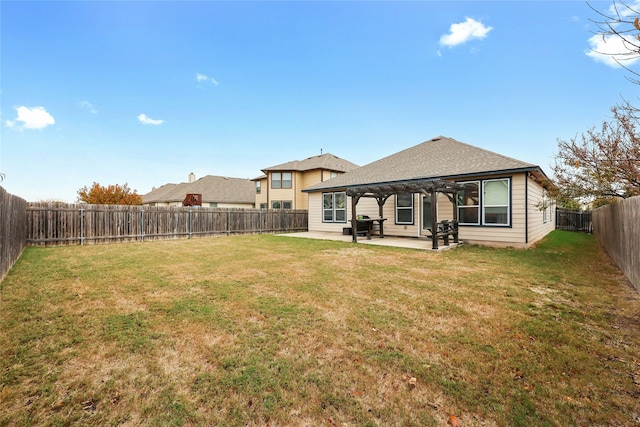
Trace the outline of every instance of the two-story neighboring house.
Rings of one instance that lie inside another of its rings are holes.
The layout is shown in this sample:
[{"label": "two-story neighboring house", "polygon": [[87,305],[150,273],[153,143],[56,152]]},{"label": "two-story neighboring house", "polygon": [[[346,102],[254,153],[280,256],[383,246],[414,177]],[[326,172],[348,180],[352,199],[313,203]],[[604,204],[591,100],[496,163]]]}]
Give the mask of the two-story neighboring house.
[{"label": "two-story neighboring house", "polygon": [[303,189],[328,180],[332,178],[358,168],[355,164],[328,153],[307,158],[303,160],[297,160],[262,169],[263,175],[252,180],[255,184],[255,207],[263,209],[308,209],[308,194],[302,192]]}]

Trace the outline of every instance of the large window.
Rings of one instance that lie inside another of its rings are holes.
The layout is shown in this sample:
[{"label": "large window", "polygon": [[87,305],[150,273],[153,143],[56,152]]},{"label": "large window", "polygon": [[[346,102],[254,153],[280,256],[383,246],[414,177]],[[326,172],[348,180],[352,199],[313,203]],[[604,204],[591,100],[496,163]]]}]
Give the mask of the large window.
[{"label": "large window", "polygon": [[487,180],[483,181],[483,223],[494,225],[509,225],[509,210],[510,202],[509,179],[497,179],[495,180]]},{"label": "large window", "polygon": [[292,172],[271,172],[271,184],[272,188],[277,189],[288,189],[292,188]]},{"label": "large window", "polygon": [[346,192],[337,192],[335,193],[322,193],[323,203],[323,222],[333,222],[346,223]]},{"label": "large window", "polygon": [[292,202],[290,201],[272,201],[271,204],[271,208],[274,209],[291,209],[292,207]]},{"label": "large window", "polygon": [[414,199],[413,194],[409,193],[396,194],[395,213],[395,220],[396,224],[414,224]]},{"label": "large window", "polygon": [[480,181],[473,181],[471,182],[465,182],[460,184],[463,185],[463,190],[459,191],[457,196],[458,210],[458,219],[460,224],[469,224],[478,225],[480,221],[479,209],[480,205],[479,193]]},{"label": "large window", "polygon": [[506,226],[510,225],[510,179],[506,178],[502,179],[496,179],[462,182],[463,190],[458,193],[458,218],[460,224],[469,225],[495,225]]},{"label": "large window", "polygon": [[256,192],[257,194],[261,194],[261,183],[260,181],[256,181]]}]

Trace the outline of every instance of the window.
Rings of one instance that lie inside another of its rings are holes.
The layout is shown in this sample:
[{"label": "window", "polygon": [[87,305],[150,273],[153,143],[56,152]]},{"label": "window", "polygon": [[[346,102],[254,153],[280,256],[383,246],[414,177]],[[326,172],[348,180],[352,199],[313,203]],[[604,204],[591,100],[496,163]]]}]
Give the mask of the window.
[{"label": "window", "polygon": [[272,188],[277,189],[282,188],[282,180],[281,173],[279,172],[272,172],[271,177],[272,177],[271,182],[271,184]]},{"label": "window", "polygon": [[256,181],[256,194],[261,194],[261,181]]},{"label": "window", "polygon": [[292,172],[272,172],[271,177],[272,178],[271,183],[272,188],[277,189],[288,189],[292,188]]},{"label": "window", "polygon": [[288,189],[292,188],[292,173],[290,172],[283,172],[282,175],[282,188]]},{"label": "window", "polygon": [[292,207],[292,202],[290,201],[272,201],[271,204],[271,208],[274,209],[291,209]]},{"label": "window", "polygon": [[414,224],[414,198],[412,193],[405,193],[396,195],[395,212],[395,220],[396,224]]},{"label": "window", "polygon": [[502,179],[494,179],[464,182],[460,183],[464,188],[457,194],[458,210],[458,219],[460,224],[467,225],[495,225],[506,226],[510,225],[510,179],[506,178]]},{"label": "window", "polygon": [[322,193],[323,203],[323,222],[333,222],[346,223],[346,192],[337,192],[335,193]]},{"label": "window", "polygon": [[461,183],[464,189],[457,193],[458,201],[457,199],[458,207],[458,219],[460,224],[471,224],[475,225],[479,224],[479,181]]},{"label": "window", "polygon": [[508,179],[498,179],[496,180],[487,180],[483,181],[483,223],[495,225],[509,225],[509,201],[510,195]]},{"label": "window", "polygon": [[334,178],[337,177],[338,173],[334,171],[330,173],[330,178]]},{"label": "window", "polygon": [[260,209],[267,209],[268,204],[266,203],[260,203]]}]

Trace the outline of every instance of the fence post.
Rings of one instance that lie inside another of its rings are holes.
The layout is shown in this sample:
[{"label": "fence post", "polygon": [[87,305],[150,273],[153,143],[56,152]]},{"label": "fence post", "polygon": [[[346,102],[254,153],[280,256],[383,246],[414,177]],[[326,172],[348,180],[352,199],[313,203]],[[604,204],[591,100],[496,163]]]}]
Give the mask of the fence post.
[{"label": "fence post", "polygon": [[227,235],[229,236],[231,232],[231,211],[229,207],[228,209],[228,215],[227,231]]},{"label": "fence post", "polygon": [[259,234],[262,234],[262,210],[260,210],[259,213]]},{"label": "fence post", "polygon": [[144,208],[143,207],[141,210],[141,241],[144,242],[145,230],[144,210]]},{"label": "fence post", "polygon": [[188,234],[190,240],[192,237],[192,209],[190,206],[188,213],[189,213],[188,218]]},{"label": "fence post", "polygon": [[84,209],[82,205],[80,207],[80,245],[82,246],[84,242]]}]

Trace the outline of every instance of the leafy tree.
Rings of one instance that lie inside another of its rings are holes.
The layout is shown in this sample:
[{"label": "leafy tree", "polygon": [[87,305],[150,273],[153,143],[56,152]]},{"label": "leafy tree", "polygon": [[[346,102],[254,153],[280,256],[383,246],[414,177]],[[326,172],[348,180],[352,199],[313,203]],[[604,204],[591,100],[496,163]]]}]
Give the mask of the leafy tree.
[{"label": "leafy tree", "polygon": [[558,199],[573,199],[588,203],[604,204],[617,199],[640,195],[640,147],[639,110],[627,104],[612,107],[613,119],[603,122],[601,130],[594,128],[568,141],[558,140],[558,153],[555,157],[554,173]]},{"label": "leafy tree", "polygon": [[132,191],[129,187],[127,183],[121,186],[117,184],[113,185],[103,186],[95,182],[94,182],[91,188],[83,187],[78,192],[78,201],[93,204],[135,205],[142,205],[142,197],[136,193],[136,189]]}]

